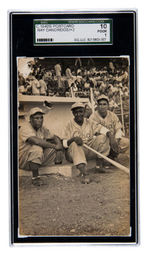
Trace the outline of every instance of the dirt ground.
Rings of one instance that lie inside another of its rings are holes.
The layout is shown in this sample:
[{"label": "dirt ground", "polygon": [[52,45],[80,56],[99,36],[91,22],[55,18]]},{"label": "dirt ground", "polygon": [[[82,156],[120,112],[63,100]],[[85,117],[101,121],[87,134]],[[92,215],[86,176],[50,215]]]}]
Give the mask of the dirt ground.
[{"label": "dirt ground", "polygon": [[31,184],[31,177],[20,177],[19,188],[19,196],[20,200],[19,209],[19,229],[20,235],[34,235],[32,236],[41,235],[69,235],[73,236],[80,235],[117,236],[125,236],[130,234],[130,203],[129,198],[130,194],[129,187],[130,183],[129,176],[121,170],[114,168],[106,169],[105,173],[99,173],[92,170],[88,172],[91,180],[91,184],[81,184],[79,177],[69,178],[55,174],[43,178],[47,180],[47,185],[36,187]]}]

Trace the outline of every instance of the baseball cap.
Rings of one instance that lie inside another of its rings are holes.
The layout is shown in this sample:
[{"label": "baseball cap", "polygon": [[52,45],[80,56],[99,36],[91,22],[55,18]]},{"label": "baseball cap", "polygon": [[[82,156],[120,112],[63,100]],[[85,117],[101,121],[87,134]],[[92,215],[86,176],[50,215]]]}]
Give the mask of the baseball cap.
[{"label": "baseball cap", "polygon": [[79,102],[76,102],[78,103],[74,103],[71,107],[71,111],[72,110],[76,108],[85,108],[84,104]]},{"label": "baseball cap", "polygon": [[37,113],[45,114],[41,108],[37,107],[33,108],[29,111],[29,117]]},{"label": "baseball cap", "polygon": [[109,98],[105,95],[103,94],[99,96],[98,95],[97,102],[101,100],[106,100],[109,104]]}]

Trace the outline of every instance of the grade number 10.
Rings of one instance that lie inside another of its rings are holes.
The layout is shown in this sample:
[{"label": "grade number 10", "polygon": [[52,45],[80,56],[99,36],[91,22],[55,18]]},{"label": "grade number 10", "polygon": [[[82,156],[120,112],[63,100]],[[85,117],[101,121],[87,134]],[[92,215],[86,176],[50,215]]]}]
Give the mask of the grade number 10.
[{"label": "grade number 10", "polygon": [[101,28],[102,29],[106,29],[107,28],[107,24],[100,24]]}]

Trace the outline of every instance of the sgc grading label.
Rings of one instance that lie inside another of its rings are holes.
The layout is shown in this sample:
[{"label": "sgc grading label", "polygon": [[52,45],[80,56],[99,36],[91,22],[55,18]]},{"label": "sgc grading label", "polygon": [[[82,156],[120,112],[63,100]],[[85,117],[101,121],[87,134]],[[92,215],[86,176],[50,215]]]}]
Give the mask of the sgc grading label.
[{"label": "sgc grading label", "polygon": [[34,45],[46,45],[77,44],[112,44],[112,19],[86,19],[64,20],[46,20],[40,19],[42,20],[34,20]]}]

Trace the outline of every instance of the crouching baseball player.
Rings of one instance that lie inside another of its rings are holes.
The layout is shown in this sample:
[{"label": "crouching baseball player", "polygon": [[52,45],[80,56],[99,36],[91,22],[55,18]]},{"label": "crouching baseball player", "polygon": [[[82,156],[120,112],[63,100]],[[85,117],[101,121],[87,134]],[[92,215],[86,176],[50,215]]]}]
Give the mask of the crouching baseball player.
[{"label": "crouching baseball player", "polygon": [[41,185],[45,183],[40,177],[39,174],[39,168],[42,166],[47,166],[51,165],[55,163],[61,162],[62,152],[62,144],[60,139],[56,136],[50,133],[49,130],[44,127],[43,126],[43,117],[44,113],[41,108],[35,107],[30,110],[29,115],[29,121],[25,123],[25,125],[20,128],[19,133],[19,166],[21,169],[28,170],[32,171],[33,176],[32,179],[32,183],[35,185]]},{"label": "crouching baseball player", "polygon": [[122,126],[116,114],[110,111],[109,110],[109,100],[107,96],[103,95],[102,95],[98,97],[97,102],[97,110],[90,116],[90,120],[95,122],[103,126],[109,130],[108,137],[109,135],[110,151],[110,156],[108,157],[115,158],[119,156],[119,154],[124,154],[128,159],[129,153],[129,139],[125,137],[122,130]]},{"label": "crouching baseball player", "polygon": [[[109,144],[109,140],[107,136],[108,129],[104,127],[101,125],[96,124],[95,122],[85,118],[84,117],[85,106],[81,103],[76,103],[72,105],[71,109],[73,116],[73,120],[70,120],[66,127],[65,127],[63,139],[63,145],[65,149],[66,147],[66,157],[68,161],[73,162],[74,165],[80,170],[81,178],[81,182],[84,183],[89,183],[88,177],[86,176],[87,172],[87,160],[96,158],[96,155],[92,152],[85,148],[84,149],[83,143],[84,143],[106,156],[109,154],[110,148]],[[99,163],[98,159],[97,158],[97,163]],[[100,134],[97,136],[95,135]]]}]

